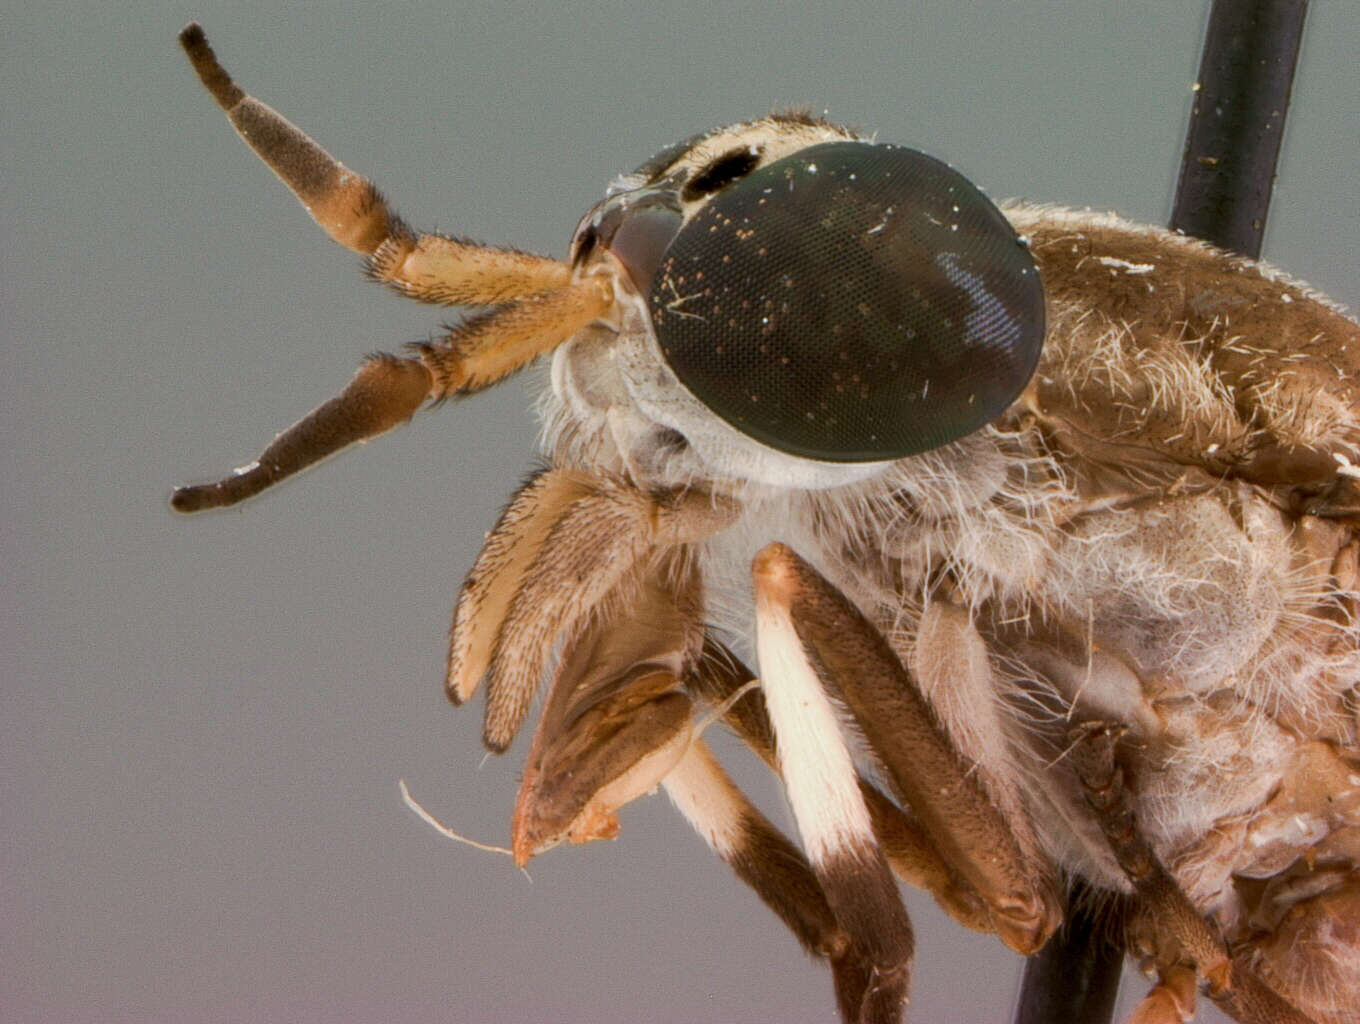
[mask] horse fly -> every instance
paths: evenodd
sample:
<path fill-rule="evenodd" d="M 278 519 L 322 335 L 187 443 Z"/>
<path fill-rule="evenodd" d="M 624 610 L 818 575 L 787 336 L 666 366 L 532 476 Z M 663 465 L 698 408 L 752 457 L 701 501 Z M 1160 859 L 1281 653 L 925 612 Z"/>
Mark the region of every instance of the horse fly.
<path fill-rule="evenodd" d="M 926 888 L 955 919 L 1031 954 L 1060 924 L 1062 880 L 1079 876 L 1120 907 L 1129 946 L 1156 979 L 1137 1020 L 1189 1020 L 1201 989 L 1243 1024 L 1360 1020 L 1360 627 L 1356 620 L 1360 511 L 1360 326 L 1320 294 L 1268 266 L 1117 217 L 1020 202 L 995 205 L 945 163 L 800 113 L 783 113 L 694 135 L 618 178 L 578 225 L 567 262 L 409 229 L 374 188 L 228 77 L 195 24 L 180 39 L 198 75 L 241 134 L 334 240 L 364 255 L 369 276 L 418 301 L 490 307 L 405 355 L 369 357 L 343 392 L 278 436 L 254 462 L 221 481 L 177 489 L 172 506 L 188 513 L 242 501 L 334 451 L 404 423 L 421 405 L 477 391 L 551 352 L 551 378 L 543 400 L 545 468 L 511 498 L 456 600 L 446 690 L 461 705 L 486 682 L 484 742 L 503 752 L 548 680 L 511 827 L 519 864 L 556 844 L 614 837 L 621 805 L 661 785 L 699 834 L 830 969 L 845 1021 L 898 1021 L 907 1002 L 914 942 L 896 880 Z M 794 846 L 730 782 L 696 725 L 713 708 L 782 778 L 802 845 Z"/>

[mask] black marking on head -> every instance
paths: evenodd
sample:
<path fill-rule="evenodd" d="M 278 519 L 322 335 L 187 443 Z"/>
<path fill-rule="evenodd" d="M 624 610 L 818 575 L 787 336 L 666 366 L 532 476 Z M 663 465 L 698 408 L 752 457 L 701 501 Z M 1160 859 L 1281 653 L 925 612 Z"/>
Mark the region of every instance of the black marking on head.
<path fill-rule="evenodd" d="M 686 201 L 691 201 L 717 192 L 748 174 L 758 166 L 761 158 L 760 150 L 748 145 L 727 151 L 700 170 L 685 184 L 681 196 Z"/>
<path fill-rule="evenodd" d="M 685 435 L 674 429 L 665 427 L 659 427 L 654 432 L 654 439 L 657 448 L 671 454 L 682 452 L 689 447 L 689 442 Z"/>

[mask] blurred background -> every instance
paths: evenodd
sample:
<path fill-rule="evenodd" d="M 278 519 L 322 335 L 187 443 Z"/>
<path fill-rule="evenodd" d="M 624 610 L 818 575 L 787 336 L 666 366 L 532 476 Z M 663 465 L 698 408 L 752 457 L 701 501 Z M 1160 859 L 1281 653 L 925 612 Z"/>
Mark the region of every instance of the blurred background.
<path fill-rule="evenodd" d="M 1108 209 L 1158 224 L 1168 216 L 1208 3 L 863 3 L 811 0 L 783 13 L 761 3 L 313 4 L 233 1 L 5 4 L 0 52 L 2 250 L 0 380 L 0 625 L 0 1016 L 9 1021 L 832 1021 L 830 979 L 658 796 L 625 809 L 619 841 L 555 851 L 532 863 L 532 884 L 506 860 L 448 842 L 401 805 L 397 779 L 452 828 L 504 844 L 524 748 L 486 759 L 479 743 L 480 707 L 452 709 L 440 691 L 446 631 L 455 594 L 499 508 L 534 461 L 533 373 L 437 412 L 237 509 L 189 519 L 168 510 L 171 485 L 213 477 L 251 459 L 274 433 L 343 386 L 362 354 L 426 337 L 453 314 L 402 300 L 360 278 L 357 257 L 331 244 L 229 128 L 178 52 L 175 33 L 195 17 L 239 81 L 379 184 L 412 224 L 562 256 L 575 223 L 611 177 L 692 131 L 798 104 L 945 158 L 992 194 Z M 1309 18 L 1265 256 L 1352 307 L 1360 302 L 1360 118 L 1355 60 L 1360 3 L 1316 0 Z M 911 892 L 918 946 L 913 1021 L 1008 1021 L 1022 963 L 995 939 L 964 932 Z M 743 770 L 761 804 L 787 826 L 781 796 L 759 772 Z"/>

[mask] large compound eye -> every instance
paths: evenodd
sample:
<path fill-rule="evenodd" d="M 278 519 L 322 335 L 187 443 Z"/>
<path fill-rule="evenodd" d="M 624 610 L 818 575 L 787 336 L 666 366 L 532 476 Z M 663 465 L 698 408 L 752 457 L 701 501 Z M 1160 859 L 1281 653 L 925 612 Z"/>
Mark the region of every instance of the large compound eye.
<path fill-rule="evenodd" d="M 715 196 L 675 235 L 651 281 L 648 303 L 662 353 L 683 384 L 716 414 L 750 437 L 792 455 L 836 462 L 884 461 L 933 449 L 969 434 L 997 417 L 1020 394 L 1036 367 L 1044 333 L 1044 294 L 1032 256 L 1007 220 L 977 188 L 940 161 L 910 149 L 845 140 L 814 145 L 751 173 Z"/>

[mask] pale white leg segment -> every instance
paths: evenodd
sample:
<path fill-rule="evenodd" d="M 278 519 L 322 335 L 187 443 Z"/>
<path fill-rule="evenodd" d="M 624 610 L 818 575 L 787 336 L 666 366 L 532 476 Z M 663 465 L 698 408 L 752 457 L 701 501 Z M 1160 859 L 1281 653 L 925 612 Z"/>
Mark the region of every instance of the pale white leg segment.
<path fill-rule="evenodd" d="M 871 962 L 874 974 L 860 1010 L 860 1020 L 896 1020 L 906 1000 L 913 949 L 912 931 L 894 880 L 877 843 L 869 814 L 860 792 L 858 775 L 842 736 L 836 714 L 793 623 L 790 607 L 798 583 L 782 546 L 773 545 L 758 554 L 753 566 L 756 598 L 757 650 L 766 705 L 775 733 L 780 770 L 808 857 L 836 917 Z"/>
<path fill-rule="evenodd" d="M 809 953 L 826 959 L 831 969 L 840 1014 L 844 1021 L 897 1021 L 902 1000 L 879 990 L 881 975 L 876 965 L 837 920 L 815 872 L 795 846 L 761 814 L 731 780 L 701 738 L 694 739 L 685 756 L 662 782 L 676 807 L 710 846 L 788 927 Z"/>

